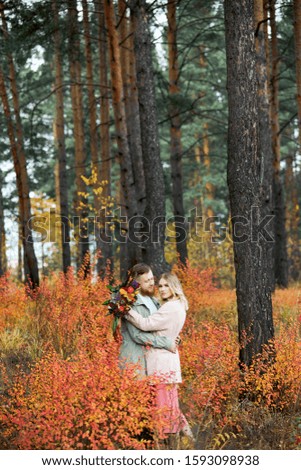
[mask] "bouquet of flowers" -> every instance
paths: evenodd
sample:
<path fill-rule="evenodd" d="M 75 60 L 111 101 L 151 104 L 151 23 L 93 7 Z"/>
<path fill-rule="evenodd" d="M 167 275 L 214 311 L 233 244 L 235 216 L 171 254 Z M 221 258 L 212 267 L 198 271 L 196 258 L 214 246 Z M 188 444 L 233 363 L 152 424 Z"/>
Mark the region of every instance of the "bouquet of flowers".
<path fill-rule="evenodd" d="M 108 315 L 113 315 L 113 321 L 112 328 L 114 337 L 116 337 L 116 330 L 120 323 L 121 318 L 125 316 L 131 308 L 136 301 L 139 289 L 139 283 L 135 280 L 129 280 L 126 284 L 122 284 L 117 286 L 109 285 L 107 287 L 111 293 L 110 299 L 106 300 L 103 304 L 108 306 Z"/>

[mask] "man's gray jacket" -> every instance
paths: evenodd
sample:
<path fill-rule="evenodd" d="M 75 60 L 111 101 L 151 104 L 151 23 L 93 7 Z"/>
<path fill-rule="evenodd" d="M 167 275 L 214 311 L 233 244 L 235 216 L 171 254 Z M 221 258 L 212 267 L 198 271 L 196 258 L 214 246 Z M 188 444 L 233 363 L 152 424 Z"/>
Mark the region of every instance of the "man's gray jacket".
<path fill-rule="evenodd" d="M 147 351 L 146 346 L 148 345 L 157 348 L 170 350 L 172 346 L 172 342 L 171 338 L 163 336 L 157 336 L 156 333 L 146 332 L 141 331 L 123 318 L 121 323 L 122 343 L 119 358 L 121 368 L 124 368 L 128 364 L 137 364 L 137 373 L 141 376 L 147 375 L 146 359 L 145 355 Z M 149 317 L 151 313 L 147 306 L 144 303 L 142 298 L 138 296 L 137 300 L 132 308 L 144 317 Z M 159 310 L 160 305 L 156 299 L 152 298 L 153 301 Z"/>

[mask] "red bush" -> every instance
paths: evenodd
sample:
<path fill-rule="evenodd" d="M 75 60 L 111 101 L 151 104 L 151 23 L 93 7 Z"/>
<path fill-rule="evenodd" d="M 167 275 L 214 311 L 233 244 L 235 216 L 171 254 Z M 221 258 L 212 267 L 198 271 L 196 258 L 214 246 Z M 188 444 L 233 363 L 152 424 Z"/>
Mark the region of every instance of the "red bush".
<path fill-rule="evenodd" d="M 118 369 L 115 347 L 106 344 L 102 351 L 89 358 L 85 355 L 73 361 L 66 361 L 53 352 L 48 354 L 38 362 L 29 375 L 19 377 L 9 394 L 1 406 L 0 420 L 3 430 L 4 441 L 9 442 L 10 448 L 22 449 L 142 449 L 152 444 L 143 438 L 145 430 L 150 434 L 156 434 L 160 420 L 153 405 L 151 389 L 148 380 L 138 380 L 130 369 L 121 373 Z"/>

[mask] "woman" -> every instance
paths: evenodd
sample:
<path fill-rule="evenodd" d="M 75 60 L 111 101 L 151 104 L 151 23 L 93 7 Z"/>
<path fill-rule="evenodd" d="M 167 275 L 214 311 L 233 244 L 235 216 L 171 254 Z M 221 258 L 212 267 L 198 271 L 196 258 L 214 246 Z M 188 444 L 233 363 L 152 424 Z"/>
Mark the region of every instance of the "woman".
<path fill-rule="evenodd" d="M 191 430 L 187 421 L 179 407 L 178 392 L 178 384 L 182 382 L 179 352 L 174 353 L 164 349 L 149 348 L 146 358 L 148 375 L 153 375 L 160 378 L 160 384 L 157 385 L 156 398 L 158 407 L 167 411 L 165 415 L 167 424 L 162 431 L 166 434 L 175 434 L 181 431 L 192 439 L 193 437 Z M 144 318 L 138 313 L 131 309 L 126 317 L 127 320 L 138 328 L 144 331 L 152 331 L 161 336 L 168 336 L 175 340 L 180 333 L 185 322 L 188 304 L 180 282 L 176 275 L 171 273 L 163 273 L 160 278 L 158 287 L 160 296 L 163 303 L 157 312 L 146 318 Z"/>

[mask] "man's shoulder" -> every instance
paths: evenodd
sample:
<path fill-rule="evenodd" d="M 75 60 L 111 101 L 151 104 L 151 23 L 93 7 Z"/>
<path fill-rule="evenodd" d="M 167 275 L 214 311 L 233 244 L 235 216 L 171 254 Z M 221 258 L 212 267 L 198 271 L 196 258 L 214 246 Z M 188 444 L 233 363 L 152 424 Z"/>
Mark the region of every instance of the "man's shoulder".
<path fill-rule="evenodd" d="M 151 305 L 152 304 L 157 309 L 159 308 L 159 304 L 157 300 L 155 298 L 151 297 L 144 298 L 138 295 L 136 302 L 133 304 L 132 308 L 138 313 L 145 317 L 149 316 L 153 309 Z"/>
<path fill-rule="evenodd" d="M 160 303 L 155 297 L 151 297 L 152 301 L 155 303 L 156 307 L 160 308 L 158 307 L 160 307 Z"/>
<path fill-rule="evenodd" d="M 133 307 L 141 305 L 143 305 L 147 307 L 149 303 L 150 302 L 152 301 L 156 306 L 160 306 L 160 304 L 158 300 L 154 297 L 148 296 L 142 296 L 138 294 L 136 302 L 133 305 Z"/>

